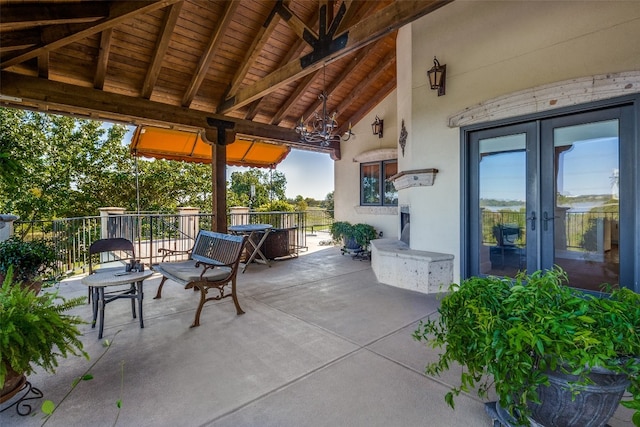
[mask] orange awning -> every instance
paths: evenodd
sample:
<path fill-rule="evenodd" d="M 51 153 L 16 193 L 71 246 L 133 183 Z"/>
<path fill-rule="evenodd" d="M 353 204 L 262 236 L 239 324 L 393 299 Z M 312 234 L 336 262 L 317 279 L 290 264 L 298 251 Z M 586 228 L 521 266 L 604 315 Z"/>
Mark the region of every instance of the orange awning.
<path fill-rule="evenodd" d="M 130 150 L 134 155 L 148 157 L 202 163 L 211 163 L 211 145 L 203 141 L 197 132 L 182 131 L 149 126 L 138 126 L 131 141 Z M 249 140 L 237 136 L 234 142 L 226 146 L 227 165 L 254 167 L 274 167 L 282 161 L 289 153 L 290 147 L 286 145 L 257 140 Z"/>

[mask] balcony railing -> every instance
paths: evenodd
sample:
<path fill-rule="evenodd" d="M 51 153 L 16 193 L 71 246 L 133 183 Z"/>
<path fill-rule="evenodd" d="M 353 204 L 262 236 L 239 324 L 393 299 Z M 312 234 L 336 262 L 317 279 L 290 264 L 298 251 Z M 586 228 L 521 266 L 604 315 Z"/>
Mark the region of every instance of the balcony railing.
<path fill-rule="evenodd" d="M 213 215 L 205 213 L 184 215 L 152 213 L 131 214 L 126 213 L 116 215 L 81 217 L 29 222 L 20 221 L 14 222 L 14 234 L 25 240 L 44 238 L 52 241 L 58 255 L 57 274 L 86 272 L 88 268 L 88 248 L 92 242 L 101 238 L 124 237 L 134 242 L 137 258 L 150 265 L 162 261 L 158 249 L 163 248 L 185 251 L 191 248 L 200 229 L 211 230 L 214 219 Z M 307 248 L 306 241 L 306 232 L 313 232 L 315 227 L 330 228 L 331 215 L 316 213 L 311 220 L 311 224 L 307 224 L 307 212 L 251 212 L 227 215 L 227 225 L 267 223 L 272 225 L 275 230 L 287 230 L 288 236 L 289 253 L 296 255 Z"/>

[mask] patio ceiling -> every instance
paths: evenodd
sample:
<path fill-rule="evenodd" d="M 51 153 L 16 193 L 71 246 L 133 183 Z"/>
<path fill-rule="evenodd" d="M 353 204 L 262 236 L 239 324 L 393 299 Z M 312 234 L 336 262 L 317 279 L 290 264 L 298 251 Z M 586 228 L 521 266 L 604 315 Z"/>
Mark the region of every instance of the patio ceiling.
<path fill-rule="evenodd" d="M 330 1 L 322 0 L 236 0 L 89 1 L 84 0 L 31 1 L 27 0 L 0 0 L 0 105 L 140 125 L 158 125 L 184 131 L 199 132 L 210 142 L 227 142 L 260 139 L 294 147 L 330 152 L 333 158 L 340 158 L 339 142 L 326 147 L 300 142 L 293 128 L 300 117 L 309 117 L 321 107 L 318 96 L 324 88 L 328 94 L 328 110 L 336 113 L 342 132 L 351 123 L 356 123 L 396 87 L 396 64 L 395 39 L 398 28 L 446 4 L 451 0 L 381 0 L 377 1 L 349 0 Z M 222 125 L 228 126 L 225 132 L 218 132 Z"/>

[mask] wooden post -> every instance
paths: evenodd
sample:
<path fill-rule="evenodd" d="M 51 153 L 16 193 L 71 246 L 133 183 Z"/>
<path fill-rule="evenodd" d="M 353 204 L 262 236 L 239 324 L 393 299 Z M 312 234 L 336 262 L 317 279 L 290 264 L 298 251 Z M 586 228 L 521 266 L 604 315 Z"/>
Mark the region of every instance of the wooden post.
<path fill-rule="evenodd" d="M 235 133 L 233 130 L 235 123 L 211 118 L 207 118 L 208 125 L 216 128 L 215 141 L 211 141 L 212 145 L 212 213 L 214 216 L 214 224 L 212 224 L 212 230 L 222 233 L 227 233 L 226 210 L 226 144 L 235 142 Z"/>

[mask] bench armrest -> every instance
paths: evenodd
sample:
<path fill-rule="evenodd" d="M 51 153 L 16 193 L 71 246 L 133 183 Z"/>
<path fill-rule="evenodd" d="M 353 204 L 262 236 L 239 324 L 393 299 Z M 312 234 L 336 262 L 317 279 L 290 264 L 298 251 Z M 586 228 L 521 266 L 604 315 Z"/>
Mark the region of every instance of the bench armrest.
<path fill-rule="evenodd" d="M 192 248 L 187 250 L 175 250 L 167 248 L 159 248 L 158 251 L 162 256 L 162 262 L 164 262 L 166 257 L 173 255 L 177 255 L 186 254 L 191 255 L 192 251 Z"/>

